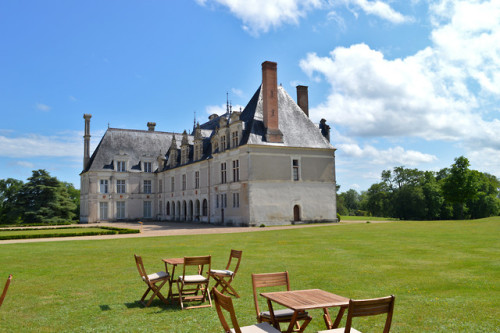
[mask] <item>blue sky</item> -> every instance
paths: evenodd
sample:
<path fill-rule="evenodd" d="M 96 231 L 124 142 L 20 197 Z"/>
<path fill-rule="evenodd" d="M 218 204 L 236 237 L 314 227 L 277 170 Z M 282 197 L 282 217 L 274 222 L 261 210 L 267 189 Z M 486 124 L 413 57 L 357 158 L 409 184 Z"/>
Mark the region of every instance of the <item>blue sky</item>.
<path fill-rule="evenodd" d="M 500 176 L 500 2 L 472 0 L 190 0 L 107 0 L 76 1 L 72 0 L 0 1 L 0 179 L 13 178 L 25 180 L 33 170 L 43 168 L 61 180 L 71 182 L 78 188 L 83 156 L 83 113 L 91 113 L 91 151 L 95 148 L 107 127 L 146 129 L 149 121 L 157 122 L 156 130 L 181 132 L 192 128 L 193 118 L 203 123 L 210 113 L 223 113 L 227 91 L 234 108 L 244 107 L 260 84 L 262 62 L 268 60 L 278 62 L 278 80 L 294 98 L 297 84 L 309 86 L 310 118 L 316 122 L 325 117 L 332 128 L 331 142 L 337 149 L 337 181 L 343 192 L 349 189 L 364 190 L 380 179 L 381 171 L 398 166 L 436 171 L 451 165 L 458 156 L 466 156 L 474 169 Z"/>

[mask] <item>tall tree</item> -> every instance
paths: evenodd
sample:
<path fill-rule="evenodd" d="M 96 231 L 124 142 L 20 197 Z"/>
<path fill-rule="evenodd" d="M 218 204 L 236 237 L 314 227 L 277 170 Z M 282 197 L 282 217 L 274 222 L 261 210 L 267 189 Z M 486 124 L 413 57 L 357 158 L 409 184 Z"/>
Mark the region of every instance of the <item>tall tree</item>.
<path fill-rule="evenodd" d="M 20 207 L 17 202 L 19 192 L 23 185 L 22 181 L 11 178 L 6 179 L 0 179 L 0 224 L 13 224 L 18 223 L 20 219 L 21 213 Z"/>
<path fill-rule="evenodd" d="M 24 223 L 45 223 L 56 224 L 68 222 L 72 220 L 75 214 L 76 206 L 69 195 L 67 187 L 56 178 L 50 176 L 46 170 L 36 170 L 23 186 L 19 194 L 19 202 L 23 207 L 23 211 L 22 218 Z"/>

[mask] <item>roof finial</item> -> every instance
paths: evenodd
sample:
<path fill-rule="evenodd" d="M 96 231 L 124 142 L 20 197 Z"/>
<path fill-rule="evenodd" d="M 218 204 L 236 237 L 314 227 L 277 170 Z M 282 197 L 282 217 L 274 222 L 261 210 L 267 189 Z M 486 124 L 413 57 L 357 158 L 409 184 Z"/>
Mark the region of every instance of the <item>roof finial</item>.
<path fill-rule="evenodd" d="M 193 126 L 193 132 L 195 127 L 196 129 L 196 111 L 194 111 L 194 115 Z"/>
<path fill-rule="evenodd" d="M 227 97 L 226 100 L 226 112 L 229 113 L 229 105 L 228 92 L 226 92 Z"/>

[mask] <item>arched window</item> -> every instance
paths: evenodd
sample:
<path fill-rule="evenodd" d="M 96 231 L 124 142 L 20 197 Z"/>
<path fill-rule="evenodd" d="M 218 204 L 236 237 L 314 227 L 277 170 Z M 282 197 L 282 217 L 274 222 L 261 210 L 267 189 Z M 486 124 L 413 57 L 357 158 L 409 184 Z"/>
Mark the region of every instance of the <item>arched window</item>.
<path fill-rule="evenodd" d="M 205 199 L 203 200 L 202 209 L 202 214 L 205 218 L 208 214 L 208 206 L 207 199 Z"/>
<path fill-rule="evenodd" d="M 170 215 L 170 202 L 167 201 L 166 206 L 166 215 Z"/>

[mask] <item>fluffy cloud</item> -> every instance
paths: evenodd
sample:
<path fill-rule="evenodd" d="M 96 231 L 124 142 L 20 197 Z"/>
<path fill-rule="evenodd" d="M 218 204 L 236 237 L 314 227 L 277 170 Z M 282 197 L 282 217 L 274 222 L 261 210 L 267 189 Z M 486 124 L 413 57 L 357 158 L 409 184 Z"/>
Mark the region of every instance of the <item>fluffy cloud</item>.
<path fill-rule="evenodd" d="M 227 105 L 226 104 L 223 104 L 219 105 L 215 105 L 207 106 L 205 110 L 207 115 L 209 116 L 213 114 L 221 115 L 226 113 L 227 109 Z M 235 111 L 239 111 L 244 109 L 244 106 L 240 105 L 232 105 L 232 110 Z M 208 121 L 204 119 L 199 123 L 203 122 Z"/>
<path fill-rule="evenodd" d="M 443 1 L 440 6 L 434 6 L 434 29 L 432 33 L 433 45 L 409 57 L 389 60 L 381 53 L 364 44 L 336 48 L 327 57 L 311 53 L 300 62 L 301 69 L 314 78 L 324 78 L 331 85 L 331 91 L 326 101 L 310 111 L 315 117 L 330 119 L 348 129 L 350 135 L 369 137 L 412 136 L 432 140 L 447 140 L 462 141 L 470 145 L 478 145 L 500 149 L 500 122 L 492 117 L 491 101 L 498 101 L 500 97 L 500 32 L 500 2 Z"/>
<path fill-rule="evenodd" d="M 51 109 L 51 107 L 45 104 L 41 103 L 37 103 L 36 106 L 37 109 L 43 111 L 50 111 Z"/>
<path fill-rule="evenodd" d="M 276 0 L 272 1 L 266 0 L 256 0 L 252 1 L 244 0 L 197 0 L 198 4 L 205 5 L 210 2 L 216 3 L 228 7 L 232 14 L 243 21 L 243 28 L 254 35 L 268 32 L 271 28 L 275 28 L 285 24 L 298 24 L 299 20 L 306 15 L 308 11 L 315 8 L 319 8 L 323 5 L 321 0 Z"/>
<path fill-rule="evenodd" d="M 354 5 L 358 7 L 368 15 L 373 15 L 396 24 L 412 21 L 410 17 L 405 16 L 391 8 L 388 4 L 384 2 L 379 0 L 375 1 L 361 0 L 345 0 L 346 3 Z"/>
<path fill-rule="evenodd" d="M 83 133 L 79 132 L 76 132 L 71 135 L 49 136 L 43 136 L 35 134 L 28 134 L 24 136 L 8 136 L 0 135 L 0 157 L 18 158 L 47 157 L 83 157 Z"/>

